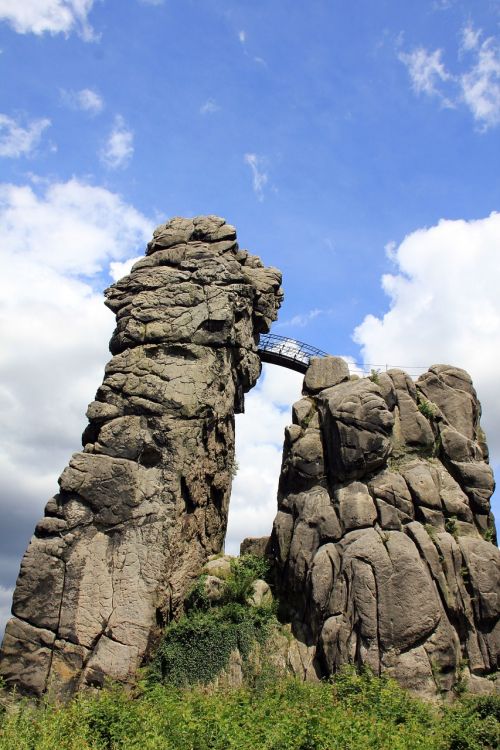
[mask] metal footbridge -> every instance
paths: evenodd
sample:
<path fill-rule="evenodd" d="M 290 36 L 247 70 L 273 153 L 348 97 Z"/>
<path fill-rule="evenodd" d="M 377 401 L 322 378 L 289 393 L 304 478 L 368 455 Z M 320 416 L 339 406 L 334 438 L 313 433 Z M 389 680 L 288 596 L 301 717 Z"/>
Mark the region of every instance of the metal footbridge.
<path fill-rule="evenodd" d="M 274 334 L 261 334 L 258 349 L 260 360 L 264 363 L 276 364 L 301 373 L 306 373 L 311 357 L 321 357 L 330 356 L 325 352 L 305 343 L 290 338 L 281 336 Z"/>

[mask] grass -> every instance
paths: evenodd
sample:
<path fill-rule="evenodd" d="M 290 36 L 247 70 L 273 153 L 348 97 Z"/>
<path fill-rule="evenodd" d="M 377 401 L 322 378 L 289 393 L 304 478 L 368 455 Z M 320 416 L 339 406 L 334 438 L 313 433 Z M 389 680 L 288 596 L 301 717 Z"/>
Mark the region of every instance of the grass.
<path fill-rule="evenodd" d="M 0 750 L 446 750 L 494 750 L 500 743 L 500 699 L 491 697 L 461 698 L 451 706 L 437 707 L 411 697 L 391 680 L 345 670 L 330 682 L 311 684 L 289 678 L 237 689 L 176 688 L 168 685 L 139 685 L 131 695 L 118 686 L 110 686 L 95 694 L 81 694 L 64 707 L 46 701 L 36 708 L 20 701 L 0 718 Z"/>

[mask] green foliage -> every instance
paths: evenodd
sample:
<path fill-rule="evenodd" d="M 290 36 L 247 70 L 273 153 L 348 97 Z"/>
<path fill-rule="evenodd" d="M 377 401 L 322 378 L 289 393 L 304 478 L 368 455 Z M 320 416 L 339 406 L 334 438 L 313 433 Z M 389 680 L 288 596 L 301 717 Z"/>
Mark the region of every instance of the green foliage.
<path fill-rule="evenodd" d="M 442 730 L 442 742 L 441 746 L 447 750 L 497 750 L 500 745 L 500 696 L 464 696 L 444 711 Z"/>
<path fill-rule="evenodd" d="M 445 519 L 445 530 L 450 534 L 457 540 L 458 538 L 458 530 L 457 526 L 456 521 L 457 520 L 455 516 L 451 516 Z"/>
<path fill-rule="evenodd" d="M 378 385 L 379 382 L 379 378 L 380 370 L 378 369 L 372 368 L 368 377 L 371 381 Z"/>
<path fill-rule="evenodd" d="M 269 572 L 269 565 L 266 559 L 258 556 L 249 554 L 231 560 L 231 574 L 226 581 L 225 594 L 225 600 L 244 604 L 251 593 L 253 581 L 261 578 L 265 579 Z"/>
<path fill-rule="evenodd" d="M 491 543 L 494 543 L 495 537 L 495 530 L 493 525 L 489 525 L 482 533 L 483 539 Z"/>
<path fill-rule="evenodd" d="M 168 626 L 164 634 L 162 641 L 151 666 L 150 677 L 151 681 L 160 681 L 179 686 L 186 686 L 192 684 L 207 684 L 214 680 L 227 665 L 232 651 L 238 650 L 244 659 L 247 658 L 255 642 L 265 643 L 273 624 L 277 625 L 272 609 L 245 606 L 235 602 L 231 602 L 220 607 L 214 607 L 207 611 L 190 610 L 184 617 Z"/>
<path fill-rule="evenodd" d="M 245 555 L 231 560 L 231 572 L 224 584 L 223 598 L 221 604 L 213 603 L 208 599 L 205 589 L 206 575 L 201 575 L 186 598 L 186 615 L 177 622 L 173 622 L 165 629 L 160 645 L 150 668 L 149 679 L 179 686 L 210 683 L 227 667 L 231 653 L 237 650 L 246 661 L 255 643 L 264 643 L 273 628 L 279 627 L 273 608 L 248 606 L 247 602 L 254 581 L 267 575 L 270 568 L 266 560 L 254 555 Z"/>
<path fill-rule="evenodd" d="M 498 748 L 500 740 L 500 698 L 491 696 L 467 697 L 440 708 L 413 698 L 389 679 L 375 677 L 369 673 L 357 674 L 352 670 L 344 670 L 328 683 L 303 683 L 291 678 L 282 678 L 254 688 L 208 690 L 201 687 L 182 689 L 167 685 L 155 684 L 143 687 L 132 695 L 117 687 L 106 688 L 98 693 L 82 694 L 64 707 L 48 702 L 34 708 L 22 702 L 0 719 L 0 750 L 493 750 Z"/>
<path fill-rule="evenodd" d="M 193 609 L 204 611 L 208 610 L 213 605 L 206 594 L 205 583 L 207 576 L 208 575 L 204 574 L 198 578 L 193 586 L 188 593 L 186 598 L 185 605 L 186 610 L 189 611 Z"/>
<path fill-rule="evenodd" d="M 426 399 L 419 400 L 418 408 L 421 413 L 429 420 L 435 420 L 439 413 L 439 409 L 436 404 Z"/>
<path fill-rule="evenodd" d="M 463 658 L 457 666 L 456 675 L 456 680 L 453 689 L 456 695 L 461 696 L 465 694 L 466 690 L 465 669 L 468 665 L 468 661 Z"/>

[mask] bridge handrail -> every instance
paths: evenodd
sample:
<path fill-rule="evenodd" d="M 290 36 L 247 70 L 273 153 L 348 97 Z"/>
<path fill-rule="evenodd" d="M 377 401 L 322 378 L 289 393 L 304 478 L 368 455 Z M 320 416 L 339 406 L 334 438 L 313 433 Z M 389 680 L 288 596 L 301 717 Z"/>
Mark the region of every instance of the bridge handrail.
<path fill-rule="evenodd" d="M 304 342 L 299 341 L 291 338 L 269 333 L 261 335 L 258 350 L 263 362 L 271 362 L 277 364 L 281 364 L 292 369 L 296 369 L 300 372 L 305 372 L 309 364 L 311 357 L 324 357 L 329 355 L 325 352 Z"/>

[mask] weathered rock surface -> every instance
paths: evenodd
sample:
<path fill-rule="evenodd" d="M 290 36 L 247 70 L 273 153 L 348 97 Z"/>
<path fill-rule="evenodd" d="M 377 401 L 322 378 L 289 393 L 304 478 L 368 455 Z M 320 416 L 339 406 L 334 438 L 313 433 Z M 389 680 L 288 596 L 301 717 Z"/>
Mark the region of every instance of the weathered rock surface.
<path fill-rule="evenodd" d="M 104 380 L 88 410 L 89 424 L 83 435 L 83 451 L 74 455 L 60 477 L 60 492 L 48 502 L 22 563 L 13 602 L 13 619 L 8 623 L 2 649 L 0 672 L 7 684 L 38 695 L 47 690 L 66 696 L 84 684 L 101 684 L 106 676 L 123 681 L 133 676 L 155 639 L 157 628 L 179 613 L 188 588 L 210 555 L 219 552 L 225 535 L 234 453 L 234 413 L 243 410 L 243 394 L 254 385 L 261 369 L 257 349 L 259 333 L 268 331 L 282 299 L 280 271 L 264 267 L 258 258 L 238 248 L 235 229 L 219 217 L 207 216 L 190 220 L 178 218 L 156 228 L 145 258 L 136 263 L 130 274 L 106 290 L 107 304 L 116 315 L 117 325 L 109 346 L 114 356 L 106 367 Z"/>
<path fill-rule="evenodd" d="M 494 486 L 485 440 L 479 424 L 480 406 L 469 376 L 463 370 L 443 365 L 434 366 L 415 383 L 404 373 L 395 369 L 377 377 L 346 381 L 341 364 L 326 359 L 319 368 L 315 362 L 304 378 L 304 397 L 293 406 L 293 425 L 286 430 L 277 512 L 271 539 L 277 570 L 277 590 L 284 616 L 291 621 L 293 633 L 306 649 L 315 674 L 329 675 L 346 663 L 370 667 L 376 674 L 389 673 L 406 687 L 427 696 L 451 690 L 466 677 L 475 690 L 494 690 L 494 683 L 484 678 L 498 669 L 500 646 L 500 557 L 489 502 Z"/>

